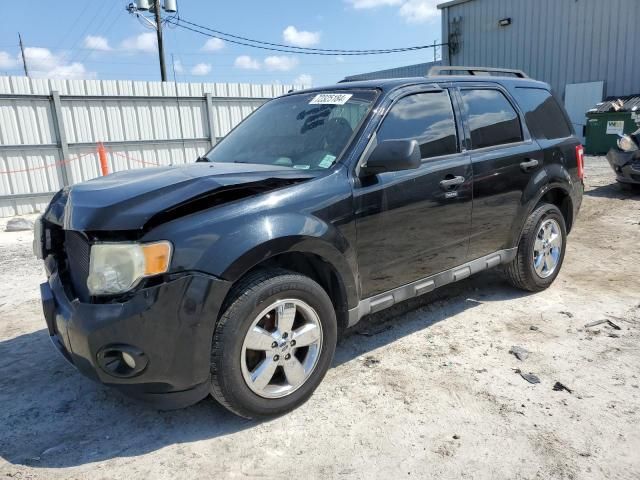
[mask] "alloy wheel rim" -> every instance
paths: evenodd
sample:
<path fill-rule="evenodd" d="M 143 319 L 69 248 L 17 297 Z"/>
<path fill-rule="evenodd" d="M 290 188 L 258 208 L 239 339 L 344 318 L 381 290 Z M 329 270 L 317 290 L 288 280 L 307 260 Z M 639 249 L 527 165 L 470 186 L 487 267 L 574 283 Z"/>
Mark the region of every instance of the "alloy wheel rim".
<path fill-rule="evenodd" d="M 318 362 L 322 346 L 322 326 L 317 312 L 305 302 L 298 299 L 283 299 L 273 303 L 262 311 L 254 320 L 246 333 L 241 352 L 241 368 L 243 377 L 248 387 L 256 394 L 264 398 L 279 398 L 289 395 L 299 389 L 310 377 Z"/>
<path fill-rule="evenodd" d="M 559 223 L 553 219 L 547 219 L 541 224 L 536 236 L 533 252 L 533 259 L 535 272 L 539 277 L 544 279 L 549 277 L 554 274 L 558 267 L 560 261 L 562 250 L 562 232 Z"/>

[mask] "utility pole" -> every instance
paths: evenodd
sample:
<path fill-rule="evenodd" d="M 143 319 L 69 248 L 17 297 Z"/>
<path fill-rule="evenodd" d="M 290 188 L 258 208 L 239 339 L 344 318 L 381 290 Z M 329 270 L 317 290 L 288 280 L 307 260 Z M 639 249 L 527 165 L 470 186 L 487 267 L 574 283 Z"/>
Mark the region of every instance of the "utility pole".
<path fill-rule="evenodd" d="M 166 68 L 165 64 L 163 43 L 162 28 L 161 7 L 160 0 L 155 0 L 155 6 L 154 8 L 158 47 L 161 75 L 161 79 L 163 82 L 167 82 Z"/>
<path fill-rule="evenodd" d="M 161 78 L 163 82 L 167 81 L 166 67 L 165 62 L 162 29 L 162 10 L 169 13 L 173 13 L 177 12 L 177 4 L 176 0 L 164 0 L 161 4 L 161 0 L 135 0 L 135 3 L 130 3 L 126 8 L 127 11 L 156 30 L 159 58 Z M 144 15 L 144 12 L 153 13 L 153 19 Z"/>
<path fill-rule="evenodd" d="M 24 48 L 22 39 L 20 33 L 18 33 L 19 39 L 19 45 L 20 47 L 23 64 L 24 72 L 26 77 L 29 77 L 29 74 L 26 59 L 24 52 Z"/>

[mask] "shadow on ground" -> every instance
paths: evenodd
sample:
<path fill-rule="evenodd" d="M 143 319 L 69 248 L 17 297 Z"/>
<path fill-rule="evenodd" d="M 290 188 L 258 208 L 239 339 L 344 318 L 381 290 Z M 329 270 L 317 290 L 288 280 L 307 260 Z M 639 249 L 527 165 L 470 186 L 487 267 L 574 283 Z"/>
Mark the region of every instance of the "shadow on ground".
<path fill-rule="evenodd" d="M 585 191 L 585 195 L 593 197 L 626 200 L 640 200 L 640 185 L 635 186 L 633 185 L 622 185 L 617 182 L 612 183 L 612 184 L 600 186 Z"/>
<path fill-rule="evenodd" d="M 82 465 L 120 457 L 132 457 L 161 449 L 165 446 L 224 436 L 252 427 L 258 423 L 235 417 L 209 398 L 192 407 L 177 411 L 160 412 L 138 404 L 105 387 L 84 378 L 57 353 L 51 344 L 46 329 L 0 342 L 0 456 L 10 463 L 40 468 L 59 468 Z M 358 326 L 347 333 L 338 346 L 334 366 L 350 361 L 359 356 L 421 330 L 481 303 L 521 297 L 524 293 L 513 290 L 493 272 L 487 272 L 437 292 L 409 301 L 363 320 Z"/>

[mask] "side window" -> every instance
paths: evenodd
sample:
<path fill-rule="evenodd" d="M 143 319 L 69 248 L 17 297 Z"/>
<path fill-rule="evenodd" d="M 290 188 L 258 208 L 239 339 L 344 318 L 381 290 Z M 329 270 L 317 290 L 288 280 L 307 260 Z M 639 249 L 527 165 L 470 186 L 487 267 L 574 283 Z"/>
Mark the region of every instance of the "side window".
<path fill-rule="evenodd" d="M 555 98 L 547 90 L 532 88 L 517 87 L 515 95 L 516 99 L 521 108 L 525 113 L 525 119 L 533 137 L 540 139 L 556 139 L 568 137 L 572 135 L 572 131 L 561 108 Z"/>
<path fill-rule="evenodd" d="M 518 142 L 523 140 L 522 131 L 519 118 L 512 105 L 500 91 L 489 89 L 472 89 L 461 91 L 471 133 L 472 148 L 476 149 Z"/>
<path fill-rule="evenodd" d="M 457 153 L 457 137 L 455 120 L 451 101 L 447 92 L 433 92 L 416 94 L 402 98 L 391 108 L 377 134 L 378 141 L 406 139 L 416 139 L 420 145 L 422 159 Z"/>

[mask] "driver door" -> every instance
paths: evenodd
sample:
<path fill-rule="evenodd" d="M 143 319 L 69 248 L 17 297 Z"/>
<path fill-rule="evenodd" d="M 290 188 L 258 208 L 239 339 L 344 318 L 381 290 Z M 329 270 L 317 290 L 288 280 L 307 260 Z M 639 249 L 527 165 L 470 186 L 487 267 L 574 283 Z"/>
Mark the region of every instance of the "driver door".
<path fill-rule="evenodd" d="M 448 89 L 410 94 L 400 98 L 394 103 L 377 131 L 377 141 L 396 139 L 416 139 L 420 145 L 422 164 L 418 169 L 384 173 L 359 179 L 354 189 L 356 218 L 358 259 L 362 298 L 366 298 L 410 283 L 457 266 L 467 261 L 471 221 L 472 197 L 472 169 L 469 155 L 462 149 L 458 133 L 461 129 L 454 113 L 453 104 Z"/>

